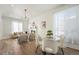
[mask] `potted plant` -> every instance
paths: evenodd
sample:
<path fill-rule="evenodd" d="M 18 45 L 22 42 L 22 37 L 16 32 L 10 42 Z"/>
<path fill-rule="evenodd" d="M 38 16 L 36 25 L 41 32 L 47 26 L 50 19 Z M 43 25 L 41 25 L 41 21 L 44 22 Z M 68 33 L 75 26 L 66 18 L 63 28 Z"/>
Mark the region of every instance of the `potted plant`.
<path fill-rule="evenodd" d="M 48 36 L 46 37 L 53 37 L 53 33 L 52 30 L 48 30 L 46 35 Z"/>

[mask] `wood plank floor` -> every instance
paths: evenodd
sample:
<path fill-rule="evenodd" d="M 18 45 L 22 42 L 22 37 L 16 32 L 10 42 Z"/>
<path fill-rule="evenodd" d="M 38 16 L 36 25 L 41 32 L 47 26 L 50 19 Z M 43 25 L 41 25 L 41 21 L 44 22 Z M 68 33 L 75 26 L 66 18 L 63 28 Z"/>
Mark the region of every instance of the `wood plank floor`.
<path fill-rule="evenodd" d="M 42 52 L 43 51 L 39 48 L 36 54 L 35 53 L 36 50 L 35 41 L 30 42 L 21 44 L 22 45 L 18 44 L 18 43 L 17 39 L 7 39 L 5 40 L 0 40 L 0 55 L 43 55 Z M 63 51 L 64 49 L 64 54 L 67 55 L 79 55 L 79 51 L 74 49 L 68 48 L 64 48 Z M 62 55 L 61 50 L 59 50 L 58 53 L 58 55 Z"/>

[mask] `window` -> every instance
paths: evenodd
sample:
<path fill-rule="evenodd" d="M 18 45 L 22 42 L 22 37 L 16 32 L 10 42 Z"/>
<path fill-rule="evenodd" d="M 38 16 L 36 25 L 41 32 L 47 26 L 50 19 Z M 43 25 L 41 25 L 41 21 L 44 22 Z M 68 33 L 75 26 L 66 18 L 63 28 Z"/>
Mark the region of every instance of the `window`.
<path fill-rule="evenodd" d="M 79 39 L 79 35 L 78 37 L 79 33 L 79 19 L 78 21 L 79 17 L 79 14 L 78 9 L 79 11 L 79 6 L 77 6 L 75 7 L 69 8 L 58 12 L 54 14 L 54 25 L 53 23 L 54 27 L 54 35 L 58 36 L 63 35 L 65 36 L 65 40 L 67 41 L 72 40 L 76 39 L 75 40 Z"/>
<path fill-rule="evenodd" d="M 22 32 L 22 22 L 13 21 L 12 24 L 12 32 Z"/>
<path fill-rule="evenodd" d="M 54 34 L 57 36 L 63 35 L 64 33 L 64 16 L 62 12 L 58 12 L 60 13 L 56 13 L 54 16 L 54 25 L 53 23 L 54 27 Z"/>

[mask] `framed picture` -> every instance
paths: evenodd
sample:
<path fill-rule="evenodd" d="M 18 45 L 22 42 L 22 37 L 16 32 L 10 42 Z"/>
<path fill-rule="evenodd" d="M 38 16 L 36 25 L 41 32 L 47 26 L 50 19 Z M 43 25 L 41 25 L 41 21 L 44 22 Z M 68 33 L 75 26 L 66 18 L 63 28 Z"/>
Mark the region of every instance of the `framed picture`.
<path fill-rule="evenodd" d="M 46 28 L 46 21 L 42 21 L 42 27 L 45 28 Z"/>

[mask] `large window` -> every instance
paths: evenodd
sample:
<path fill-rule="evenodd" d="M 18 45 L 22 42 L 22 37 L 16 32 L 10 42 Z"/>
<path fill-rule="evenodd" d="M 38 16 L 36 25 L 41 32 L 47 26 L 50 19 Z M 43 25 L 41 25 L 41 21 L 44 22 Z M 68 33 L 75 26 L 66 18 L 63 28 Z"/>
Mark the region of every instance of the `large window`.
<path fill-rule="evenodd" d="M 12 24 L 12 32 L 22 32 L 22 22 L 13 21 Z"/>
<path fill-rule="evenodd" d="M 54 25 L 53 23 L 54 27 L 54 34 L 58 36 L 63 35 L 65 36 L 65 41 L 67 42 L 71 42 L 72 44 L 73 40 L 75 44 L 76 40 L 78 43 L 79 39 L 79 35 L 78 37 L 79 33 L 79 6 L 74 6 L 76 7 L 69 8 L 58 12 L 54 14 Z"/>
<path fill-rule="evenodd" d="M 58 12 L 60 13 L 56 13 L 54 16 L 54 25 L 53 23 L 54 27 L 54 34 L 58 36 L 65 34 L 64 33 L 64 16 L 62 12 Z"/>

